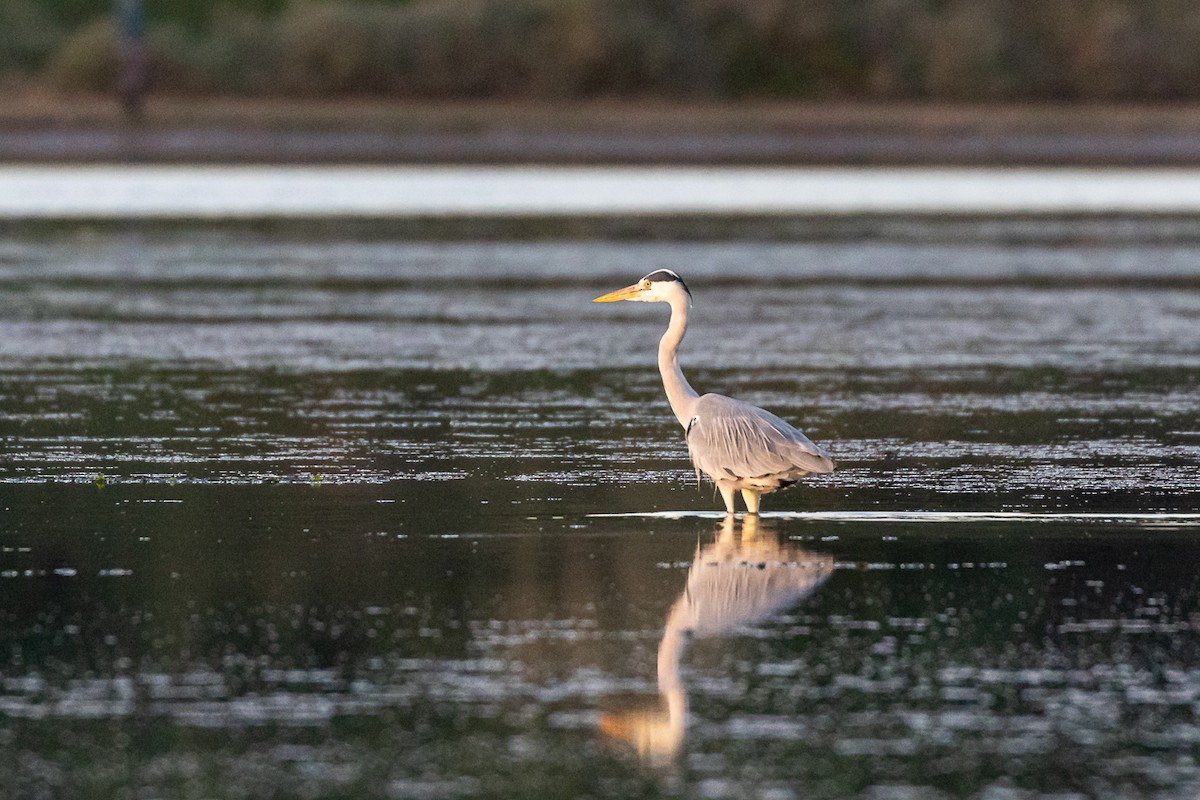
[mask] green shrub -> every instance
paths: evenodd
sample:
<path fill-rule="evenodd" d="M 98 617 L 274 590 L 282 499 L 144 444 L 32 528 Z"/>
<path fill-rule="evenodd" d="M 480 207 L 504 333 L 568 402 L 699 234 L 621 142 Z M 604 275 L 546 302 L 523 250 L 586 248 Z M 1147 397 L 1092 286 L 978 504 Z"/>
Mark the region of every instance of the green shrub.
<path fill-rule="evenodd" d="M 1200 97 L 1200 4 L 1192 0 L 1045 0 L 1019 4 L 1008 0 L 352 0 L 237 0 L 215 5 L 201 0 L 158 4 L 147 1 L 155 85 L 168 91 L 305 95 L 372 94 L 436 98 L 649 96 L 717 98 L 772 97 L 920 98 L 962 100 L 1189 99 Z M 0 72 L 41 72 L 52 85 L 75 90 L 108 90 L 116 78 L 116 46 L 111 24 L 102 16 L 66 35 L 62 7 L 33 0 L 0 0 Z M 112 3 L 79 0 L 73 18 Z"/>
<path fill-rule="evenodd" d="M 115 91 L 120 69 L 118 39 L 114 23 L 109 19 L 101 18 L 81 28 L 68 37 L 55 53 L 46 68 L 46 77 L 50 84 L 57 88 L 68 91 Z"/>
<path fill-rule="evenodd" d="M 280 46 L 275 28 L 275 20 L 243 11 L 232 6 L 222 5 L 215 10 L 208 35 L 191 40 L 192 48 L 179 58 L 190 68 L 192 82 L 206 92 L 225 94 L 259 94 L 280 92 L 279 83 Z"/>
<path fill-rule="evenodd" d="M 292 4 L 275 25 L 274 34 L 277 63 L 276 85 L 280 91 L 303 94 L 325 94 L 355 92 L 377 92 L 390 88 L 391 76 L 387 67 L 390 32 L 395 11 L 385 7 L 336 2 L 299 2 Z"/>
<path fill-rule="evenodd" d="M 44 5 L 32 0 L 0 0 L 0 74 L 27 74 L 41 67 L 55 50 L 60 47 L 66 35 L 65 29 L 46 13 Z"/>

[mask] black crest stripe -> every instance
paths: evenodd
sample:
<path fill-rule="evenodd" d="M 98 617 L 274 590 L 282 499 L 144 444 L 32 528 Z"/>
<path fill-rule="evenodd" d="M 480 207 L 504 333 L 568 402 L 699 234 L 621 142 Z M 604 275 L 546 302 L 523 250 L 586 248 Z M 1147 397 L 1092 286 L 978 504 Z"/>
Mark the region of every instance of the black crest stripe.
<path fill-rule="evenodd" d="M 691 297 L 691 293 L 686 284 L 678 275 L 669 270 L 661 269 L 645 276 L 644 280 L 652 282 L 678 282 Z"/>

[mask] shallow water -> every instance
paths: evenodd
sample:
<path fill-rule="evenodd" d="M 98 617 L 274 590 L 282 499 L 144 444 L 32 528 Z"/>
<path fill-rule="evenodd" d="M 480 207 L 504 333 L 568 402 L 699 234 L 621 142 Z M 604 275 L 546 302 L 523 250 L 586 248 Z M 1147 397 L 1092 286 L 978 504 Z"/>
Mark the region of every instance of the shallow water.
<path fill-rule="evenodd" d="M 1200 213 L 1200 169 L 884 167 L 843 168 L 751 167 L 378 166 L 148 165 L 0 165 L 0 217 L 14 219 L 207 219 L 329 217 L 547 216 L 551 217 L 689 214 L 845 215 L 850 214 L 1052 215 L 1073 214 L 1187 214 Z"/>
<path fill-rule="evenodd" d="M 892 238 L 790 241 L 442 241 L 273 234 L 221 228 L 44 229 L 0 238 L 0 614 L 1 783 L 21 796 L 438 797 L 1077 798 L 1193 798 L 1200 787 L 1200 598 L 1198 591 L 1200 245 L 1162 237 L 1154 223 L 1123 220 L 1119 238 L 1064 220 L 1052 243 L 1013 242 L 966 223 Z M 593 306 L 589 299 L 663 266 L 684 274 L 697 300 L 682 360 L 695 386 L 754 400 L 797 422 L 838 457 L 839 470 L 764 501 L 772 517 L 725 526 L 710 488 L 697 487 L 652 364 L 666 309 L 644 305 Z"/>

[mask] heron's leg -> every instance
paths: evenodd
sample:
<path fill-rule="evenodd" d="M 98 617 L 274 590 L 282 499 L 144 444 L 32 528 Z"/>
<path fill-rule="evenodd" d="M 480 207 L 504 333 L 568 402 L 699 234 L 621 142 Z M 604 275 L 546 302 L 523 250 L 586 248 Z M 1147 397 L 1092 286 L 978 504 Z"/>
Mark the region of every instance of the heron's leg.
<path fill-rule="evenodd" d="M 733 486 L 725 484 L 718 484 L 718 488 L 722 496 L 728 514 L 733 514 L 735 510 L 735 491 Z"/>
<path fill-rule="evenodd" d="M 748 489 L 742 489 L 741 493 L 749 514 L 757 515 L 759 512 L 759 506 L 760 494 Z"/>

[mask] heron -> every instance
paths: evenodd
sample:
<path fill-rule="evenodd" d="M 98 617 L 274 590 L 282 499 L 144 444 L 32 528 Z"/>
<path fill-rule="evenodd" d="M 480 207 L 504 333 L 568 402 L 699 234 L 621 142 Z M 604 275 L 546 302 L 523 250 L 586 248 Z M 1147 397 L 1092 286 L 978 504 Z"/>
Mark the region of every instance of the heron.
<path fill-rule="evenodd" d="M 595 298 L 594 302 L 634 301 L 668 303 L 671 309 L 670 323 L 658 346 L 658 365 L 670 408 L 685 432 L 685 438 L 693 466 L 712 480 L 722 496 L 728 515 L 735 512 L 735 495 L 740 490 L 748 514 L 758 515 L 761 496 L 792 485 L 808 474 L 832 472 L 834 465 L 832 457 L 791 424 L 763 408 L 716 393 L 699 395 L 684 377 L 677 358 L 679 346 L 685 335 L 692 295 L 681 277 L 670 269 L 660 269 L 643 277 L 637 283 Z"/>

